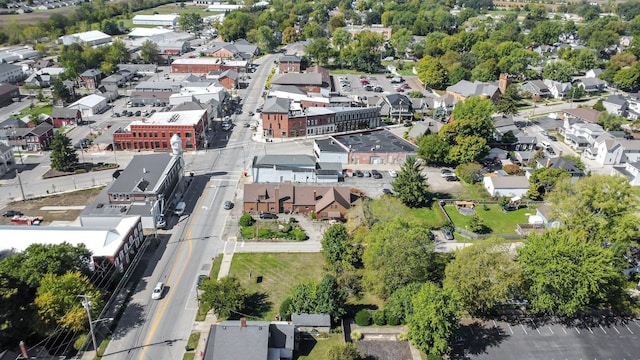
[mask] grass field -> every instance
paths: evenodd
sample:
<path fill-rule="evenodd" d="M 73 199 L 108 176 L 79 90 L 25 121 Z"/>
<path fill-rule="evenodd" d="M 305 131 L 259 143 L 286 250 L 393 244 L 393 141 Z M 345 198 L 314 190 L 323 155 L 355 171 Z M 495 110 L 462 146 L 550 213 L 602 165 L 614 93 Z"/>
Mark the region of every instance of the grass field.
<path fill-rule="evenodd" d="M 399 199 L 391 197 L 384 197 L 383 199 L 373 200 L 368 203 L 372 215 L 377 219 L 382 222 L 390 221 L 395 218 L 399 217 L 408 221 L 412 221 L 424 224 L 433 227 L 439 227 L 443 225 L 445 220 L 434 207 L 418 208 L 411 209 L 402 204 Z"/>
<path fill-rule="evenodd" d="M 528 223 L 528 215 L 535 215 L 535 209 L 531 207 L 526 208 L 522 208 L 518 210 L 505 213 L 498 204 L 494 205 L 488 205 L 488 211 L 484 210 L 482 205 L 474 207 L 476 214 L 483 220 L 484 224 L 492 230 L 491 234 L 515 234 L 515 229 L 517 224 Z M 454 205 L 446 205 L 445 209 L 455 225 L 463 229 L 469 222 L 472 216 L 466 216 L 459 213 Z"/>
<path fill-rule="evenodd" d="M 236 253 L 233 257 L 229 274 L 236 276 L 250 294 L 261 294 L 266 296 L 262 302 L 268 303 L 264 310 L 255 315 L 265 320 L 273 320 L 278 312 L 280 304 L 289 294 L 292 287 L 296 284 L 313 280 L 319 281 L 324 273 L 323 267 L 324 259 L 320 253 Z"/>
<path fill-rule="evenodd" d="M 309 340 L 302 341 L 300 344 L 298 360 L 328 360 L 328 353 L 332 346 L 344 343 L 342 342 L 342 334 L 329 334 L 329 337 L 325 339 Z"/>

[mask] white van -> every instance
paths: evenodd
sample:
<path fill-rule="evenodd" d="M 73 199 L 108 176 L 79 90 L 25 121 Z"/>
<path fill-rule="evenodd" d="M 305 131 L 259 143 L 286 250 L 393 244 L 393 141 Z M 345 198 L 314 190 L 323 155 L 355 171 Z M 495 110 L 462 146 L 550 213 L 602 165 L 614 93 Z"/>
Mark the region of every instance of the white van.
<path fill-rule="evenodd" d="M 186 206 L 185 202 L 179 202 L 176 206 L 174 213 L 179 216 L 183 215 L 183 214 L 185 210 Z"/>
<path fill-rule="evenodd" d="M 549 143 L 545 141 L 541 141 L 541 143 L 540 144 L 543 149 L 547 149 L 547 148 L 551 147 L 550 143 Z"/>

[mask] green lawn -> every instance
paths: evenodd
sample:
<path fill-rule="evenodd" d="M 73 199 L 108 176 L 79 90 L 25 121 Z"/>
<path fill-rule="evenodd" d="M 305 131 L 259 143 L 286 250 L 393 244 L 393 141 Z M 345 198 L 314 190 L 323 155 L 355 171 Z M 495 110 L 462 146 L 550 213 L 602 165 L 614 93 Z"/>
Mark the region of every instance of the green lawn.
<path fill-rule="evenodd" d="M 344 343 L 342 342 L 342 334 L 329 334 L 328 339 L 306 340 L 301 342 L 300 347 L 298 353 L 299 353 L 298 360 L 328 360 L 328 353 L 332 346 Z"/>
<path fill-rule="evenodd" d="M 273 320 L 278 312 L 280 304 L 289 294 L 292 287 L 299 283 L 314 280 L 319 281 L 324 273 L 323 267 L 324 259 L 320 253 L 235 253 L 230 268 L 230 275 L 237 276 L 247 291 L 251 294 L 264 294 L 263 306 L 265 301 L 271 305 L 265 307 L 264 311 L 257 311 L 263 320 Z M 261 276 L 261 283 L 257 282 Z"/>
<path fill-rule="evenodd" d="M 492 234 L 515 234 L 515 229 L 517 224 L 528 223 L 528 215 L 535 215 L 535 209 L 531 207 L 526 208 L 522 208 L 518 210 L 505 213 L 498 204 L 494 205 L 488 205 L 489 211 L 484 210 L 484 205 L 476 206 L 474 210 L 479 217 L 483 220 L 484 224 L 492 230 Z M 460 214 L 454 205 L 446 205 L 445 209 L 456 226 L 463 228 L 467 225 L 471 217 Z"/>
<path fill-rule="evenodd" d="M 308 237 L 302 228 L 298 224 L 278 221 L 267 221 L 257 220 L 252 226 L 242 226 L 240 231 L 241 239 L 262 240 L 269 240 L 276 239 L 284 241 L 302 241 L 307 239 Z M 281 225 L 285 227 L 282 230 L 278 227 Z M 288 228 L 288 233 L 283 231 Z"/>
<path fill-rule="evenodd" d="M 464 195 L 463 199 L 483 200 L 487 200 L 491 198 L 488 192 L 484 187 L 482 183 L 471 184 L 461 181 L 461 183 L 466 190 L 466 195 Z"/>
<path fill-rule="evenodd" d="M 375 218 L 382 222 L 390 221 L 396 217 L 400 217 L 408 221 L 413 221 L 434 227 L 439 227 L 443 225 L 445 221 L 444 217 L 440 213 L 438 209 L 435 209 L 435 206 L 424 208 L 417 208 L 411 209 L 402 204 L 400 200 L 396 198 L 385 196 L 385 198 L 368 201 L 369 209 L 374 218 Z"/>

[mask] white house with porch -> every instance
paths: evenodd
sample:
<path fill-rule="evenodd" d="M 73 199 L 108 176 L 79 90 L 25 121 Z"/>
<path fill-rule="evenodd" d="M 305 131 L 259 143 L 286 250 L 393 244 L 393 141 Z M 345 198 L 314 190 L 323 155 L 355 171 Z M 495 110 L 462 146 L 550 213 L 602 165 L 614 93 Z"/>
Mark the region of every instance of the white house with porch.
<path fill-rule="evenodd" d="M 592 123 L 585 123 L 575 119 L 565 119 L 562 127 L 559 128 L 559 132 L 564 138 L 564 142 L 570 146 L 575 150 L 586 149 L 592 146 L 600 135 L 606 133 L 600 125 Z"/>

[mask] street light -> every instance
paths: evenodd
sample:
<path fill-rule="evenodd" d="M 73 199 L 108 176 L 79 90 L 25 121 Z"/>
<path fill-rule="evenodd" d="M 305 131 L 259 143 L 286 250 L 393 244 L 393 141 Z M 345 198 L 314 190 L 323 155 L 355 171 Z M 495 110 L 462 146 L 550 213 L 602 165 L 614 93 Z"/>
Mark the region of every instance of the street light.
<path fill-rule="evenodd" d="M 92 339 L 94 350 L 97 357 L 97 350 L 98 352 L 97 344 L 95 336 L 94 329 L 93 325 L 94 323 L 91 318 L 91 313 L 90 311 L 91 303 L 88 299 L 90 298 L 90 296 L 84 295 L 79 295 L 77 296 L 82 298 L 82 305 L 86 311 L 87 312 L 90 329 L 90 334 Z"/>

